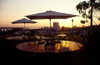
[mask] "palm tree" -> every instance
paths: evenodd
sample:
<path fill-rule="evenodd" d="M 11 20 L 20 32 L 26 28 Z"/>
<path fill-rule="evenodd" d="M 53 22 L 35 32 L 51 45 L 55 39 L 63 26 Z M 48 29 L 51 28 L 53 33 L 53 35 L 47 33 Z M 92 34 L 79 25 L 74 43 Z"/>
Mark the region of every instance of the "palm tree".
<path fill-rule="evenodd" d="M 100 11 L 100 0 L 96 1 L 98 0 L 90 0 L 87 2 L 85 1 L 81 2 L 77 5 L 76 6 L 77 11 L 81 14 L 82 17 L 87 19 L 91 19 L 91 21 L 90 25 L 92 26 L 93 19 L 93 15 L 94 9 L 96 11 Z M 95 17 L 100 21 L 100 17 L 97 16 L 97 13 Z M 86 21 L 87 23 L 87 20 Z"/>

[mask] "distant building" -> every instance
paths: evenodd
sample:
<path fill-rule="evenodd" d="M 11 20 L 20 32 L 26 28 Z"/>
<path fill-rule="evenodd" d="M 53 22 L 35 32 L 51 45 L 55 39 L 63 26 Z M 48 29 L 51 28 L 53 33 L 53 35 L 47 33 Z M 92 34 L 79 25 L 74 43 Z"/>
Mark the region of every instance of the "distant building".
<path fill-rule="evenodd" d="M 54 22 L 53 24 L 53 28 L 56 30 L 59 30 L 60 28 L 59 23 L 58 22 Z"/>

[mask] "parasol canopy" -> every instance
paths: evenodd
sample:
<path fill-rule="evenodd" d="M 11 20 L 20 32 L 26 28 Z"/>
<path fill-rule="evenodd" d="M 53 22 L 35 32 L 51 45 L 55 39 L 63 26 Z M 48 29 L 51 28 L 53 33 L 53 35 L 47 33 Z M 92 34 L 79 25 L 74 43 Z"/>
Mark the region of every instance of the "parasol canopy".
<path fill-rule="evenodd" d="M 17 20 L 13 22 L 11 22 L 12 24 L 23 23 L 24 23 L 24 30 L 25 28 L 25 23 L 33 23 L 33 24 L 38 22 L 33 21 L 23 18 L 24 19 Z"/>
<path fill-rule="evenodd" d="M 32 20 L 33 19 L 49 19 L 50 21 L 50 31 L 51 29 L 51 19 L 66 19 L 72 17 L 78 16 L 79 15 L 74 15 L 70 14 L 57 12 L 53 11 L 48 11 L 44 12 L 35 14 L 25 16 Z"/>

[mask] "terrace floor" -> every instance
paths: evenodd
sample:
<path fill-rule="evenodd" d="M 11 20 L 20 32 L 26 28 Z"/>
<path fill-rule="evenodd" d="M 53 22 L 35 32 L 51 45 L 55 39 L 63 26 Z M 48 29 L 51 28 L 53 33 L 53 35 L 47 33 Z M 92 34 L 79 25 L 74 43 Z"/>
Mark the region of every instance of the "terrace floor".
<path fill-rule="evenodd" d="M 1 41 L 0 39 L 1 50 L 2 48 L 1 53 L 1 57 L 2 55 L 1 60 L 2 58 L 1 63 L 4 65 L 41 65 L 39 64 L 48 65 L 100 65 L 100 53 L 97 49 L 97 52 L 94 47 L 92 50 L 87 48 L 79 49 L 81 50 L 71 51 L 71 49 L 70 49 L 69 53 L 67 50 L 67 52 L 63 52 L 63 51 L 60 53 L 55 52 L 53 53 L 47 53 L 46 54 L 46 50 L 43 47 L 42 49 L 43 51 L 44 49 L 45 53 L 37 53 L 34 51 L 32 51 L 22 50 L 23 49 L 29 47 L 30 49 L 31 50 L 35 50 L 33 49 L 34 47 L 36 51 L 37 50 L 41 49 L 41 46 L 43 46 L 43 45 L 39 45 L 38 49 L 36 48 L 37 46 L 38 45 L 33 43 L 35 42 L 31 42 L 29 45 L 28 42 L 24 42 L 21 40 L 7 40 L 4 38 L 11 36 L 9 35 L 0 35 L 0 37 Z M 74 37 L 77 42 L 81 42 L 81 40 L 81 39 L 83 39 L 78 36 L 74 35 Z M 60 50 L 63 48 L 69 48 L 71 47 L 63 47 L 63 45 L 61 45 Z M 74 40 L 71 36 L 70 39 L 71 41 L 75 41 Z M 51 50 L 49 46 L 47 50 Z M 20 48 L 19 50 L 18 50 L 17 46 L 18 47 Z M 70 43 L 65 44 L 67 45 Z M 76 43 L 75 45 L 77 46 Z M 21 46 L 22 48 L 21 50 L 21 48 Z"/>

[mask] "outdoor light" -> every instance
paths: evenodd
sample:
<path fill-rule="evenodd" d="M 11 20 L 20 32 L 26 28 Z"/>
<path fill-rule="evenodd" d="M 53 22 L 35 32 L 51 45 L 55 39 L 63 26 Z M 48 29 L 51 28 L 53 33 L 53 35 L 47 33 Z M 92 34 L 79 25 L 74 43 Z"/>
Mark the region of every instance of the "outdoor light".
<path fill-rule="evenodd" d="M 73 26 L 73 22 L 74 20 L 72 18 L 72 28 Z"/>
<path fill-rule="evenodd" d="M 72 23 L 74 21 L 72 18 Z"/>

